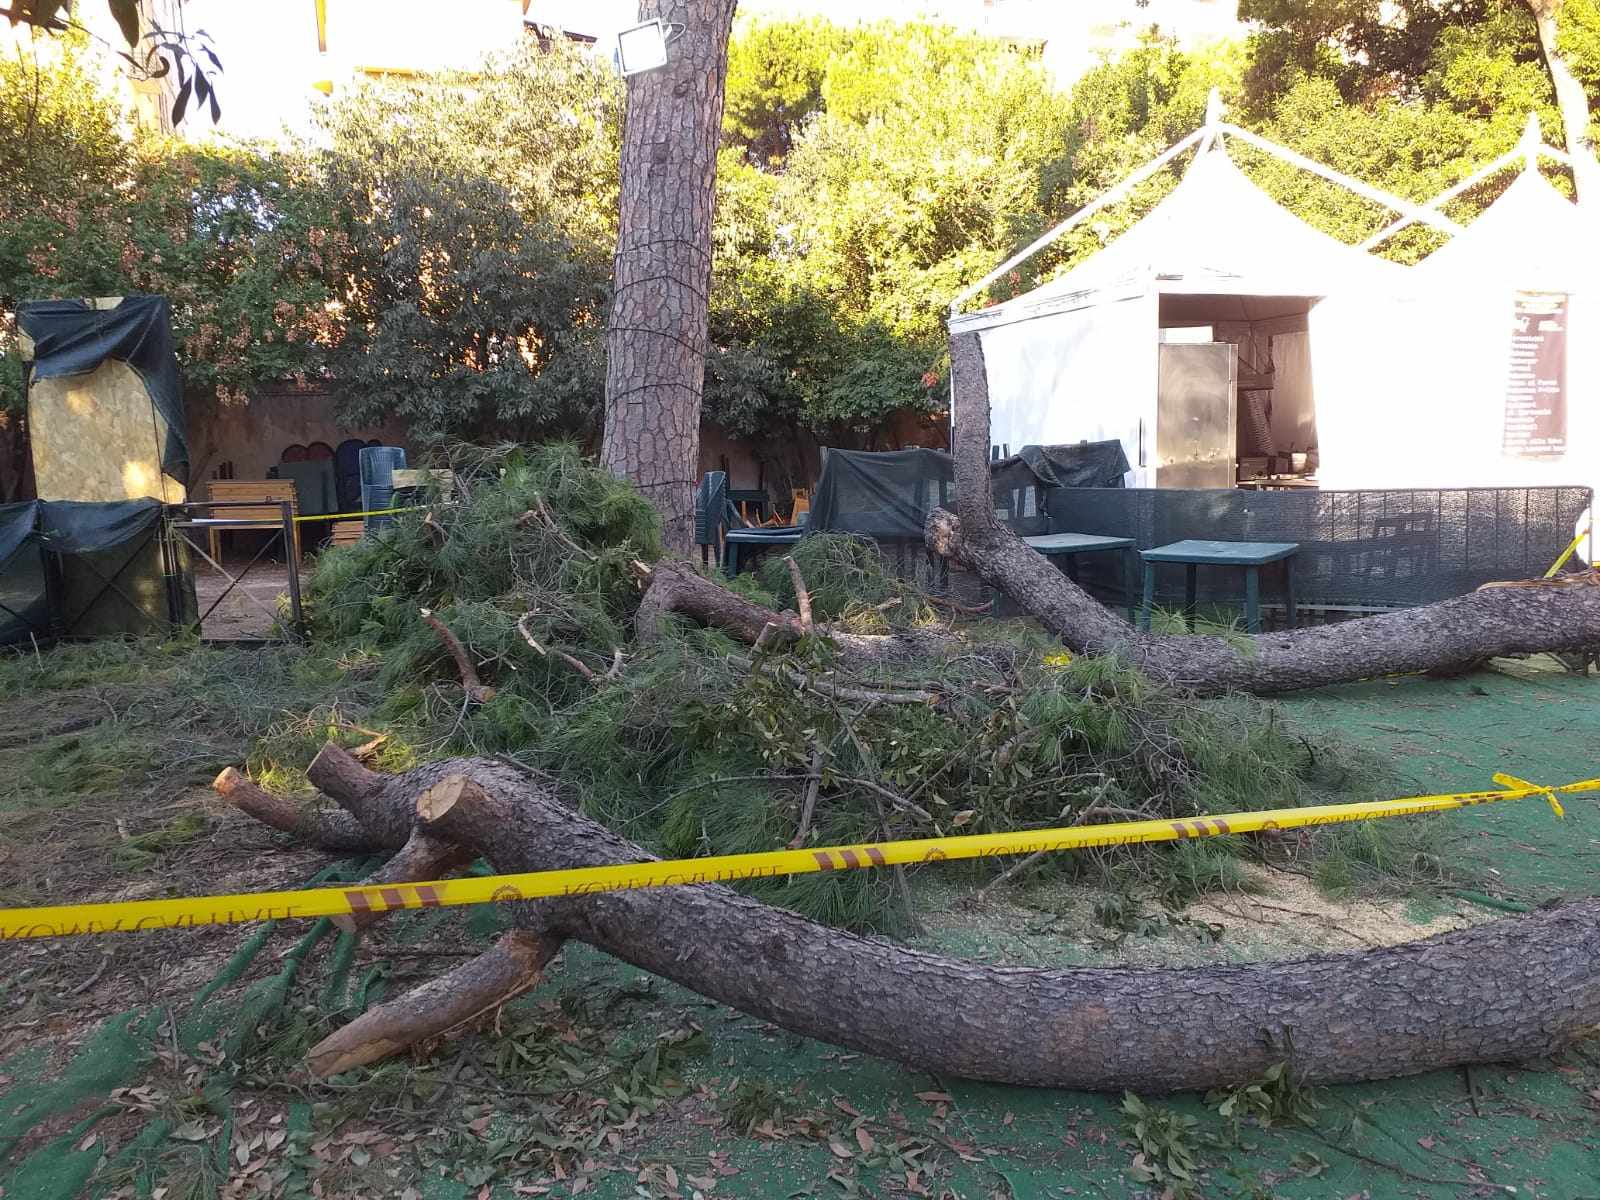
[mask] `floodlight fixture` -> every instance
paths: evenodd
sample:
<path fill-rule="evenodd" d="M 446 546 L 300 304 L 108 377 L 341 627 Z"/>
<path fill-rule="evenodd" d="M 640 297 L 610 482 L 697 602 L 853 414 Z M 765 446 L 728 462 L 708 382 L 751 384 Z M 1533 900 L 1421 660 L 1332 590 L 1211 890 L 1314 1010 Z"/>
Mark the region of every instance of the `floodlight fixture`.
<path fill-rule="evenodd" d="M 663 67 L 668 63 L 668 46 L 673 37 L 667 25 L 657 18 L 618 32 L 615 58 L 618 70 L 624 78 Z"/>

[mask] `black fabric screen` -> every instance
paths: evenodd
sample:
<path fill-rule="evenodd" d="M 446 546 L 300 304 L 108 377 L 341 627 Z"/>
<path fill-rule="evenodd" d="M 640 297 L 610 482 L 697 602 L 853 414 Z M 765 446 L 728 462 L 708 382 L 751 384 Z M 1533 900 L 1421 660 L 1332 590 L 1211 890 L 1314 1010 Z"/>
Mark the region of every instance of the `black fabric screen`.
<path fill-rule="evenodd" d="M 39 505 L 37 501 L 0 505 L 0 645 L 27 641 L 30 635 L 40 638 L 49 636 L 49 615 L 43 554 L 35 534 Z"/>
<path fill-rule="evenodd" d="M 193 582 L 186 559 L 162 538 L 161 502 L 147 499 L 105 503 L 37 501 L 0 506 L 0 645 L 54 638 L 159 633 L 197 618 Z"/>
<path fill-rule="evenodd" d="M 921 541 L 927 513 L 934 507 L 951 507 L 954 501 L 954 464 L 950 454 L 926 448 L 874 453 L 827 448 L 811 509 L 810 528 L 817 531 L 847 532 L 882 541 Z M 1114 441 L 1061 446 L 1025 447 L 1020 454 L 991 463 L 991 478 L 997 515 L 1018 533 L 1035 534 L 1049 531 L 1049 494 L 1066 487 L 1119 486 L 1128 465 L 1119 443 Z"/>

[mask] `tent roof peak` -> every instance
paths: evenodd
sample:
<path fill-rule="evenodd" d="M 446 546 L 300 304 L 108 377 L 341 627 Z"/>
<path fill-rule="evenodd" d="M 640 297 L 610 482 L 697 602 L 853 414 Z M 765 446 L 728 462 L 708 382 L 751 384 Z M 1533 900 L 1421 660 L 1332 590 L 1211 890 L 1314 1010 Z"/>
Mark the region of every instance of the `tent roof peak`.
<path fill-rule="evenodd" d="M 1419 221 L 1459 234 L 1462 227 L 1431 207 L 1417 205 L 1311 159 L 1291 149 L 1223 120 L 1224 108 L 1220 90 L 1214 87 L 1208 96 L 1205 123 L 1123 179 L 951 299 L 949 311 L 951 317 L 958 315 L 963 304 L 1020 264 L 1048 246 L 1099 211 L 1128 197 L 1138 185 L 1157 173 L 1194 145 L 1198 150 L 1189 170 L 1216 151 L 1233 166 L 1224 148 L 1224 137 L 1231 137 L 1404 215 L 1408 223 Z"/>
<path fill-rule="evenodd" d="M 1530 112 L 1519 146 L 1519 150 L 1524 162 L 1524 170 L 1532 170 L 1537 168 L 1538 159 L 1542 145 L 1542 137 L 1538 113 Z"/>
<path fill-rule="evenodd" d="M 1571 159 L 1565 152 L 1543 142 L 1541 126 L 1537 112 L 1531 112 L 1517 144 L 1428 201 L 1427 208 L 1437 211 L 1472 188 L 1513 167 L 1518 167 L 1521 173 L 1538 174 L 1540 159 L 1546 159 L 1571 167 Z M 1416 222 L 1408 215 L 1404 215 L 1361 243 L 1360 249 L 1371 250 Z M 1458 227 L 1453 233 L 1462 232 Z"/>

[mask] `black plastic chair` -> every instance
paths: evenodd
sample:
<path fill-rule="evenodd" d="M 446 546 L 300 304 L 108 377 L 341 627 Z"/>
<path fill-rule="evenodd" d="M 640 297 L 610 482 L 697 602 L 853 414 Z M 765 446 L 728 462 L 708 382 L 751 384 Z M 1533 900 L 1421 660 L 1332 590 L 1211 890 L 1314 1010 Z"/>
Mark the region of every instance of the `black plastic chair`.
<path fill-rule="evenodd" d="M 721 471 L 708 471 L 702 479 L 696 492 L 695 511 L 695 542 L 700 547 L 702 564 L 722 566 L 723 546 L 723 535 L 729 524 L 729 508 L 727 474 Z"/>

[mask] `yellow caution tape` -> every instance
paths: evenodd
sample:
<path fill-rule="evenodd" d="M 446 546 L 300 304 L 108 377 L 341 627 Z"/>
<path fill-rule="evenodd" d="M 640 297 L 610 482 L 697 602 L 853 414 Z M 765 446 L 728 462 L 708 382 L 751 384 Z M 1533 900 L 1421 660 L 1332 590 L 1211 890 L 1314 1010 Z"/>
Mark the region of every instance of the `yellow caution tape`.
<path fill-rule="evenodd" d="M 1581 529 L 1544 575 L 1544 578 L 1553 578 L 1574 554 L 1581 543 L 1589 534 L 1592 523 L 1592 518 L 1585 521 Z"/>
<path fill-rule="evenodd" d="M 292 518 L 295 523 L 360 518 L 378 515 L 384 515 L 414 511 L 441 506 L 442 505 L 416 505 L 412 506 L 354 512 L 326 514 L 299 515 Z"/>
<path fill-rule="evenodd" d="M 1492 780 L 1503 788 L 1516 789 L 1537 788 L 1538 786 L 1520 778 L 1503 773 L 1495 773 Z M 1557 817 L 1564 818 L 1565 812 L 1556 795 L 1554 790 L 1540 789 Z"/>
<path fill-rule="evenodd" d="M 0 910 L 0 940 L 192 927 L 276 919 L 324 917 L 369 912 L 587 895 L 611 891 L 729 882 L 817 872 L 1172 841 L 1431 813 L 1481 804 L 1543 796 L 1555 804 L 1555 793 L 1600 791 L 1600 778 L 1552 788 L 1518 781 L 1501 790 L 1420 796 L 1383 801 L 1242 812 L 1174 820 L 1157 820 L 694 858 L 392 885 L 357 885 L 299 890 Z"/>

